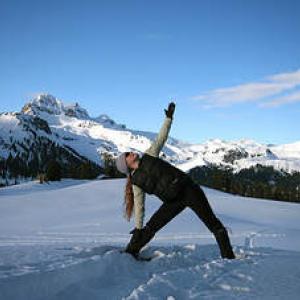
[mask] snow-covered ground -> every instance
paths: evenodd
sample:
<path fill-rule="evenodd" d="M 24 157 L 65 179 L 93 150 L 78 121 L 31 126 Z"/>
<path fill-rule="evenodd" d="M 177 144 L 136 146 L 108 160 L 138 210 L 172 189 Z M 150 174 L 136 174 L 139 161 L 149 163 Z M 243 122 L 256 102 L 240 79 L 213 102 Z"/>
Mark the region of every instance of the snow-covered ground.
<path fill-rule="evenodd" d="M 41 185 L 36 182 L 25 183 L 17 186 L 0 189 L 0 300 L 31 299 L 160 299 L 299 299 L 300 291 L 300 205 L 273 201 L 239 197 L 204 188 L 209 200 L 217 215 L 231 232 L 230 236 L 235 252 L 240 258 L 236 260 L 224 260 L 220 258 L 218 247 L 212 235 L 192 211 L 187 209 L 159 232 L 155 238 L 143 251 L 147 255 L 156 254 L 155 258 L 149 262 L 137 262 L 130 255 L 118 253 L 129 240 L 133 222 L 129 223 L 122 218 L 122 204 L 125 179 L 89 181 L 64 180 L 60 182 Z M 160 204 L 160 200 L 154 197 L 146 196 L 146 221 Z"/>

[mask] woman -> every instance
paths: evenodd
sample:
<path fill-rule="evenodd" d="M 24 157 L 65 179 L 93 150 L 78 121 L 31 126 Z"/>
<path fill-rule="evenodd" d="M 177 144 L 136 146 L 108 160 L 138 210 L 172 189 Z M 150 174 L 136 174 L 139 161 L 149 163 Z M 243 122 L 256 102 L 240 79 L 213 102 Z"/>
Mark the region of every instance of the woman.
<path fill-rule="evenodd" d="M 121 172 L 127 175 L 127 181 L 125 193 L 125 210 L 126 216 L 129 221 L 134 208 L 135 218 L 135 229 L 131 231 L 132 237 L 126 248 L 125 252 L 129 253 L 137 259 L 140 250 L 144 246 L 152 239 L 157 232 L 177 215 L 187 207 L 192 209 L 214 235 L 219 246 L 222 258 L 235 259 L 226 228 L 215 215 L 203 191 L 199 185 L 195 184 L 191 178 L 184 172 L 165 161 L 159 158 L 159 154 L 168 136 L 173 118 L 175 108 L 175 104 L 171 102 L 165 111 L 166 117 L 163 125 L 156 139 L 141 157 L 136 152 L 125 152 L 118 156 L 116 163 L 117 169 Z M 145 192 L 156 195 L 164 202 L 152 216 L 143 228 Z"/>

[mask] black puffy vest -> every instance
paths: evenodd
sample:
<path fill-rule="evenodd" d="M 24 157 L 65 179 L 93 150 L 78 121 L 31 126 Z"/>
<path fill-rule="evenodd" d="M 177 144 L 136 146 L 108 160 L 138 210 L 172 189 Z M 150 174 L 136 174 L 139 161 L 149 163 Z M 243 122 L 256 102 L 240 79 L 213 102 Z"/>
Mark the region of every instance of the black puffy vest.
<path fill-rule="evenodd" d="M 140 160 L 139 166 L 135 171 L 132 176 L 132 183 L 138 186 L 142 189 L 149 194 L 153 194 L 160 198 L 163 201 L 172 201 L 179 193 L 190 178 L 186 173 L 175 167 L 166 161 L 162 159 L 149 155 L 145 153 Z"/>

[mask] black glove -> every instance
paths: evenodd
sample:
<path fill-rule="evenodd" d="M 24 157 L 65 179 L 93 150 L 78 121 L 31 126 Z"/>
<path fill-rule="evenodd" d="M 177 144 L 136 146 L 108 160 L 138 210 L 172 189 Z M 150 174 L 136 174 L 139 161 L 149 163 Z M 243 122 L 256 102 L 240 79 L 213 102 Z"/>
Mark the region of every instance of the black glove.
<path fill-rule="evenodd" d="M 129 232 L 133 235 L 132 236 L 129 243 L 128 244 L 125 250 L 125 252 L 132 254 L 135 257 L 137 257 L 140 249 L 139 243 L 140 243 L 142 235 L 142 229 L 135 228 Z"/>
<path fill-rule="evenodd" d="M 136 257 L 137 257 L 140 250 L 144 245 L 150 241 L 155 234 L 155 232 L 153 232 L 147 225 L 141 229 L 134 228 L 131 232 L 132 236 L 125 250 L 125 252 L 129 253 Z"/>
<path fill-rule="evenodd" d="M 170 102 L 168 106 L 168 109 L 164 109 L 165 113 L 167 117 L 172 119 L 175 109 L 175 104 L 174 102 Z"/>
<path fill-rule="evenodd" d="M 130 234 L 136 234 L 142 230 L 143 229 L 134 228 L 134 229 L 130 231 Z"/>

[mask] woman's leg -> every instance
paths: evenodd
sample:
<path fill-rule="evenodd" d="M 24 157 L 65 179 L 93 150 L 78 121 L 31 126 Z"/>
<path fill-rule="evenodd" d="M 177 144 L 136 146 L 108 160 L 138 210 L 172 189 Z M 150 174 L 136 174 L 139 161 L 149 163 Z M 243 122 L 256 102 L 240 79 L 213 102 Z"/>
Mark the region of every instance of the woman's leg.
<path fill-rule="evenodd" d="M 186 206 L 180 201 L 173 201 L 175 202 L 168 203 L 164 202 L 159 208 L 151 217 L 145 226 L 151 229 L 151 231 L 156 232 L 158 231 L 174 218 L 177 215 L 182 211 L 183 211 Z"/>
<path fill-rule="evenodd" d="M 196 184 L 190 184 L 186 189 L 183 199 L 183 203 L 192 209 L 214 235 L 220 249 L 221 254 L 223 258 L 231 258 L 229 259 L 235 258 L 230 242 L 227 231 L 221 222 L 216 216 L 213 211 L 210 205 L 206 196 L 200 186 Z"/>
<path fill-rule="evenodd" d="M 155 233 L 163 227 L 177 215 L 186 207 L 182 202 L 177 201 L 172 203 L 163 203 L 159 208 L 152 216 L 141 231 L 133 235 L 125 251 L 132 254 L 132 255 L 137 256 L 139 251 L 154 237 Z"/>
<path fill-rule="evenodd" d="M 188 185 L 183 196 L 182 202 L 193 210 L 211 232 L 214 232 L 219 229 L 224 227 L 220 220 L 217 218 L 212 209 L 205 194 L 199 185 L 193 183 Z"/>

